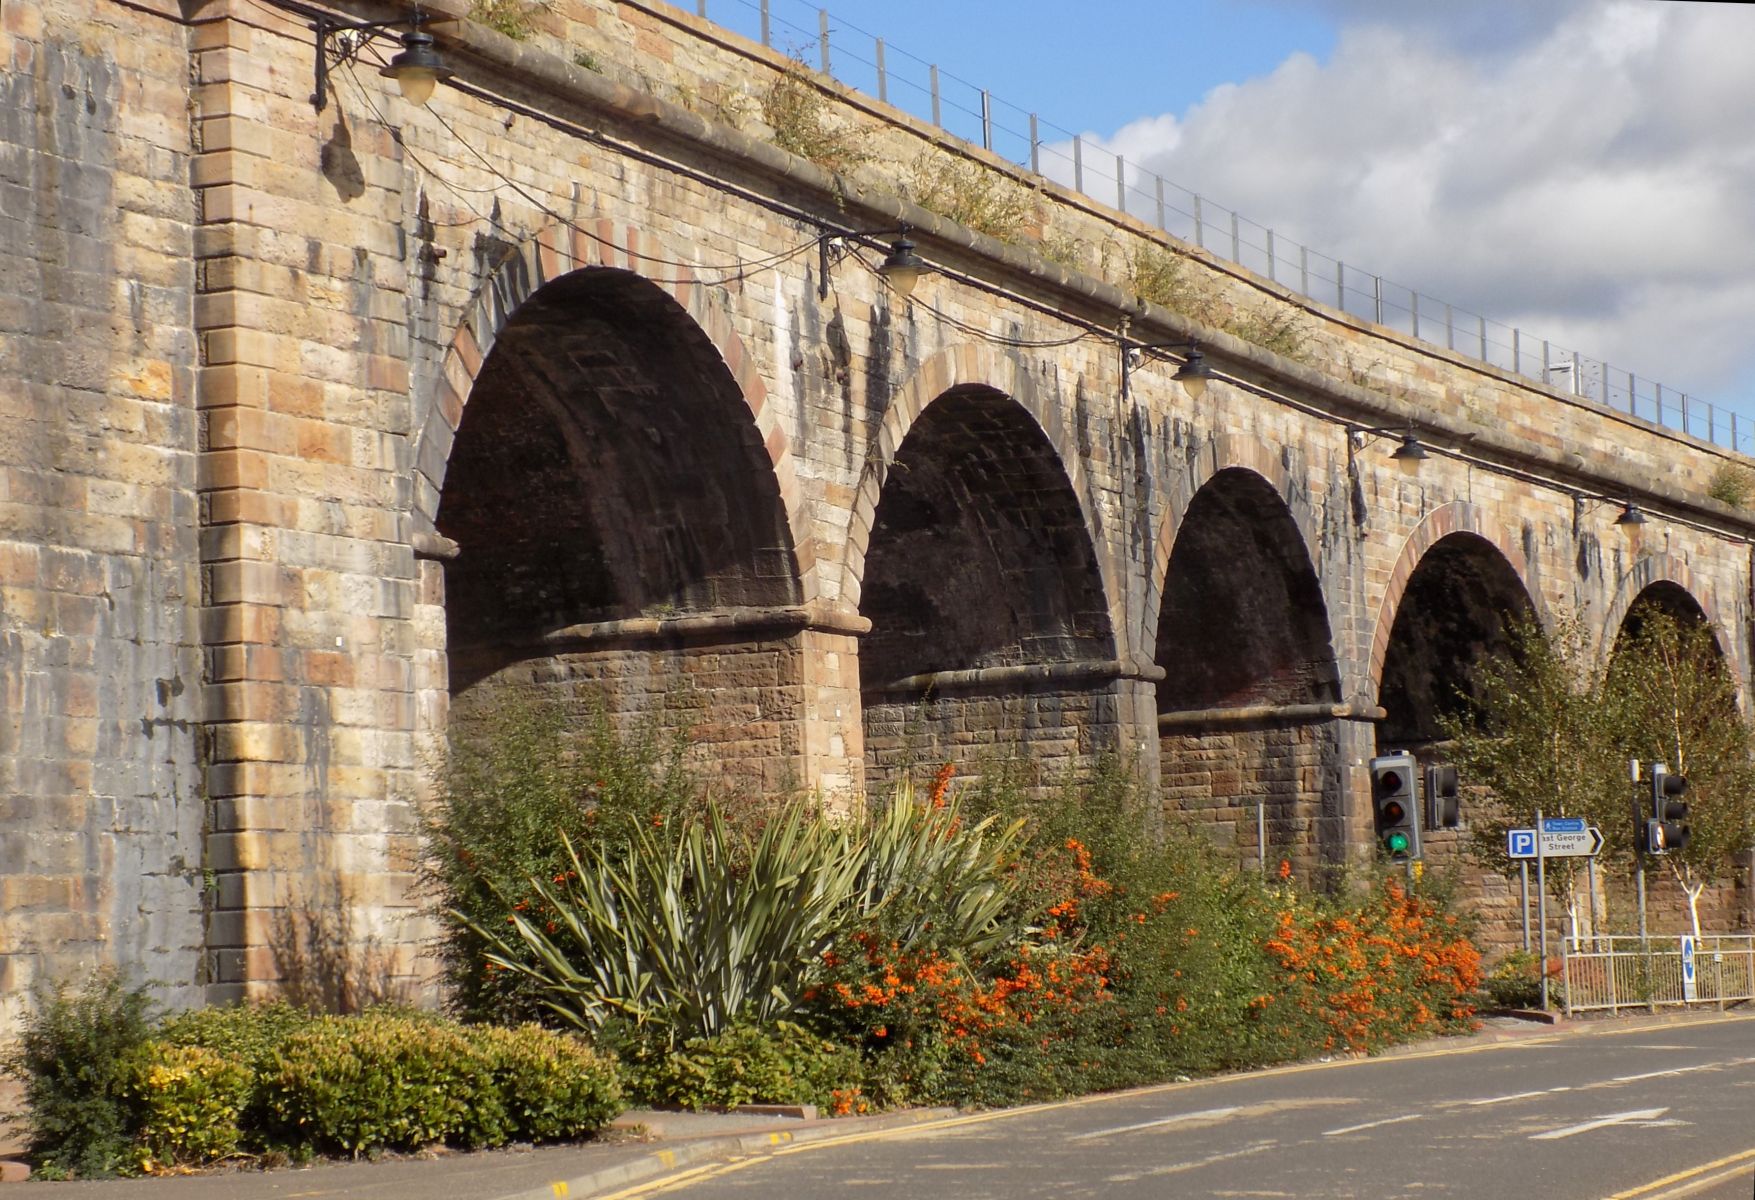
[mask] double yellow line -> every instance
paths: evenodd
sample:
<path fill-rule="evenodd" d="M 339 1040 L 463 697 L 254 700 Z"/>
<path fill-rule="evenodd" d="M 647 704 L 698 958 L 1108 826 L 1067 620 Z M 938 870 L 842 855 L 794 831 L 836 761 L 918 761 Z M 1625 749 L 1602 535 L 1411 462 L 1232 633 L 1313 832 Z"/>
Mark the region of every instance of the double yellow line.
<path fill-rule="evenodd" d="M 1703 1188 L 1731 1179 L 1739 1174 L 1745 1165 L 1755 1165 L 1755 1147 L 1747 1150 L 1667 1176 L 1635 1188 L 1613 1194 L 1604 1200 L 1668 1200 L 1692 1194 Z"/>

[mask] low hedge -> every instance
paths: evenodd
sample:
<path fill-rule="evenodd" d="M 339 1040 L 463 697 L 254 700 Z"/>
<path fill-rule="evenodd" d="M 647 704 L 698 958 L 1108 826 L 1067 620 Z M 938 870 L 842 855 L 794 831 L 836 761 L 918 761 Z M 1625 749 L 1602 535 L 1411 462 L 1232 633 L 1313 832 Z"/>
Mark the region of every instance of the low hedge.
<path fill-rule="evenodd" d="M 622 1087 L 618 1062 L 574 1036 L 537 1027 L 464 1026 L 450 1019 L 414 1010 L 380 1009 L 349 1017 L 315 1016 L 283 1004 L 198 1010 L 149 1021 L 144 989 L 125 989 L 105 976 L 78 993 L 54 992 L 27 1024 L 22 1047 L 5 1065 L 26 1080 L 30 1158 L 50 1178 L 185 1170 L 247 1151 L 271 1160 L 322 1153 L 353 1155 L 412 1149 L 436 1142 L 471 1148 L 584 1137 L 600 1129 L 621 1111 Z"/>

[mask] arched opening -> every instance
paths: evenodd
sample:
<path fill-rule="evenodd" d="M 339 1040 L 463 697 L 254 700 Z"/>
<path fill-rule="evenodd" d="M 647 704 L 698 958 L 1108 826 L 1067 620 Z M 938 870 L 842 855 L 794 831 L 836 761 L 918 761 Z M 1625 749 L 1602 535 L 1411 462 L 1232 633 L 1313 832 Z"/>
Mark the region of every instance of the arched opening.
<path fill-rule="evenodd" d="M 1653 616 L 1662 616 L 1682 626 L 1710 626 L 1703 607 L 1682 585 L 1669 580 L 1658 580 L 1646 586 L 1635 596 L 1615 634 L 1615 650 L 1632 641 L 1637 641 Z M 1715 631 L 1712 640 L 1722 656 L 1724 647 L 1718 646 Z"/>
<path fill-rule="evenodd" d="M 1158 687 L 1161 775 L 1166 807 L 1199 817 L 1216 842 L 1234 847 L 1241 859 L 1265 861 L 1276 854 L 1312 867 L 1320 851 L 1315 841 L 1336 748 L 1332 707 L 1339 699 L 1338 675 L 1322 591 L 1298 525 L 1274 486 L 1254 471 L 1230 467 L 1220 471 L 1198 490 L 1181 519 L 1167 568 L 1157 634 L 1155 663 L 1166 672 Z"/>
<path fill-rule="evenodd" d="M 868 782 L 874 786 L 919 762 L 974 759 L 982 754 L 1024 747 L 1036 758 L 1065 761 L 1112 742 L 1118 718 L 1112 695 L 1113 640 L 1096 559 L 1076 496 L 1052 444 L 1021 405 L 989 387 L 958 387 L 931 402 L 899 447 L 880 493 L 865 563 L 860 611 L 873 625 L 861 648 L 861 681 L 865 699 Z"/>
<path fill-rule="evenodd" d="M 717 350 L 688 314 L 660 287 L 627 271 L 592 268 L 573 272 L 542 287 L 512 313 L 474 382 L 445 472 L 436 528 L 461 548 L 444 567 L 446 646 L 454 715 L 481 709 L 508 687 L 559 699 L 581 711 L 602 702 L 618 717 L 662 713 L 667 721 L 686 722 L 733 774 L 782 777 L 795 735 L 775 723 L 798 706 L 797 624 L 788 630 L 775 613 L 799 602 L 798 575 L 777 480 L 753 417 Z"/>
<path fill-rule="evenodd" d="M 1386 714 L 1377 731 L 1378 750 L 1424 750 L 1441 740 L 1443 719 L 1465 713 L 1479 700 L 1478 664 L 1512 652 L 1511 627 L 1534 616 L 1533 604 L 1514 568 L 1491 542 L 1471 532 L 1449 534 L 1432 545 L 1416 564 L 1397 608 L 1382 669 L 1378 701 Z"/>

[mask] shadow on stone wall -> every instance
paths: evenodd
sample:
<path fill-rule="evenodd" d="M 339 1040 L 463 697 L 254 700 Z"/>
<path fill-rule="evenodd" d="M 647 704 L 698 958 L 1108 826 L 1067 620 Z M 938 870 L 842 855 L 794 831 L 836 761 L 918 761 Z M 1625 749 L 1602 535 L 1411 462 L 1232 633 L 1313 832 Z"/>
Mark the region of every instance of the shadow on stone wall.
<path fill-rule="evenodd" d="M 352 1013 L 377 1004 L 413 1005 L 419 999 L 412 981 L 398 970 L 399 958 L 394 944 L 375 935 L 362 937 L 355 931 L 351 912 L 345 904 L 334 909 L 288 908 L 275 914 L 268 941 L 280 983 L 280 997 L 299 1007 L 321 1012 Z"/>

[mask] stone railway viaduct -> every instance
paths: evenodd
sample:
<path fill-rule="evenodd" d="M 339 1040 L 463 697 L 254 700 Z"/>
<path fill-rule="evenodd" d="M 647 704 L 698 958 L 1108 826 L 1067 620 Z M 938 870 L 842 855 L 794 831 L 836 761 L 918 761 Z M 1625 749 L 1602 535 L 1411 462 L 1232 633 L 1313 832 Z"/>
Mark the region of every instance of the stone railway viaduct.
<path fill-rule="evenodd" d="M 414 981 L 423 975 L 414 829 L 429 754 L 450 721 L 509 688 L 691 722 L 699 757 L 750 787 L 807 786 L 846 800 L 921 762 L 964 762 L 1020 744 L 1052 770 L 1119 750 L 1160 780 L 1164 804 L 1253 860 L 1258 801 L 1267 816 L 1267 855 L 1303 871 L 1370 852 L 1369 756 L 1434 741 L 1437 716 L 1513 614 L 1581 612 L 1605 649 L 1640 599 L 1708 622 L 1748 690 L 1752 520 L 1704 494 L 1722 450 L 1330 310 L 1205 256 L 656 0 L 559 0 L 517 41 L 463 19 L 433 26 L 456 77 L 421 108 L 365 63 L 336 70 L 325 110 L 313 108 L 314 11 L 277 0 L 0 0 L 0 682 L 0 1024 L 14 1019 L 32 982 L 110 961 L 170 983 L 172 1001 L 221 1000 L 270 987 L 318 954 Z M 910 201 L 930 172 L 966 190 L 1024 198 L 1026 218 L 1001 240 Z M 786 150 L 761 101 L 794 87 L 811 119 L 852 147 L 835 172 Z M 874 270 L 891 236 L 823 245 L 824 235 L 894 230 L 904 220 L 933 269 L 906 300 Z M 1123 342 L 1201 344 L 1218 377 L 1197 398 L 1174 379 L 1178 353 L 1124 365 Z M 1410 426 L 1433 453 L 1411 478 L 1388 455 Z M 1176 286 L 1142 301 L 1139 265 L 1157 262 Z M 402 10 L 335 0 L 335 17 L 386 20 Z M 1629 538 L 1613 522 L 1628 499 L 1652 518 Z M 1742 883 L 1719 893 L 1715 921 L 1748 906 Z"/>

